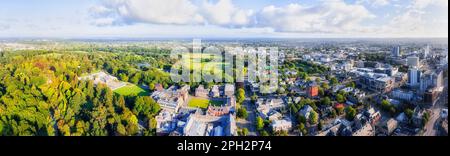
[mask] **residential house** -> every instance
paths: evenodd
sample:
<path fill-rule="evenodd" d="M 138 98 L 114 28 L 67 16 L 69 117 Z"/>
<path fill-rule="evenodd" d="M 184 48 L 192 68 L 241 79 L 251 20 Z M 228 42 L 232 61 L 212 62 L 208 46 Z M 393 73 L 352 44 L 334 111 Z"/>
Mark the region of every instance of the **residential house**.
<path fill-rule="evenodd" d="M 188 118 L 187 121 L 182 130 L 182 134 L 185 136 L 236 136 L 237 134 L 237 129 L 235 119 L 235 117 L 231 114 L 218 117 L 214 116 L 204 115 L 202 115 L 198 113 L 193 113 L 195 114 L 191 114 Z"/>
<path fill-rule="evenodd" d="M 210 95 L 212 97 L 220 97 L 219 85 L 218 87 L 218 85 L 214 85 L 211 90 Z"/>
<path fill-rule="evenodd" d="M 310 114 L 313 110 L 313 108 L 311 106 L 307 105 L 305 105 L 298 113 L 302 116 L 306 118 L 308 120 L 310 116 Z"/>
<path fill-rule="evenodd" d="M 174 122 L 173 118 L 174 114 L 168 111 L 162 110 L 156 117 L 155 115 L 155 119 L 157 123 L 156 127 L 156 131 L 158 135 L 167 134 L 168 134 L 175 130 L 176 126 L 176 122 Z"/>
<path fill-rule="evenodd" d="M 367 110 L 364 114 L 369 120 L 372 125 L 374 125 L 381 119 L 381 115 L 379 111 L 375 111 L 375 109 L 373 108 L 371 108 Z"/>
<path fill-rule="evenodd" d="M 158 91 L 154 91 L 151 96 L 161 107 L 164 110 L 174 113 L 178 112 L 179 108 L 184 104 L 187 102 L 189 95 L 188 90 L 189 92 L 189 86 L 186 85 L 179 89 L 175 86 L 172 86 L 166 90 Z"/>
<path fill-rule="evenodd" d="M 228 97 L 234 96 L 235 92 L 235 86 L 231 84 L 226 84 L 224 90 L 224 95 Z"/>
<path fill-rule="evenodd" d="M 286 106 L 286 105 L 283 100 L 278 98 L 274 99 L 273 98 L 269 99 L 265 99 L 259 98 L 256 103 L 257 107 L 257 110 L 259 114 L 262 118 L 266 119 L 268 118 L 270 113 L 274 111 L 278 111 L 282 108 Z"/>
<path fill-rule="evenodd" d="M 306 89 L 307 93 L 308 97 L 314 98 L 312 97 L 317 97 L 319 92 L 318 93 L 319 87 L 315 82 L 312 82 L 308 84 L 307 87 L 307 91 Z"/>
<path fill-rule="evenodd" d="M 198 97 L 208 98 L 209 92 L 209 90 L 204 88 L 204 87 L 205 86 L 201 85 L 197 88 L 196 88 L 195 92 L 195 96 Z"/>
<path fill-rule="evenodd" d="M 273 120 L 271 124 L 272 129 L 274 132 L 281 131 L 287 131 L 291 130 L 292 126 L 292 122 L 290 120 L 286 119 L 281 119 L 283 120 Z"/>
<path fill-rule="evenodd" d="M 393 133 L 398 127 L 398 121 L 392 118 L 391 118 L 382 125 L 384 127 L 382 127 L 385 132 L 385 134 L 389 135 L 393 134 Z"/>

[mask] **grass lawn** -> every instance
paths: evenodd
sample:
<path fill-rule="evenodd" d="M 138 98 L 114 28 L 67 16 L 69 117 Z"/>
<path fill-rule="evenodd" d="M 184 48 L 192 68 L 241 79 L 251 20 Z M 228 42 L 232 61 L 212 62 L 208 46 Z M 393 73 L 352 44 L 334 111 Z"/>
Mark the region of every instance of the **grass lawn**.
<path fill-rule="evenodd" d="M 210 103 L 210 105 L 217 106 L 221 106 L 225 103 L 223 101 L 217 100 L 211 100 Z"/>
<path fill-rule="evenodd" d="M 122 87 L 115 90 L 114 91 L 115 93 L 125 96 L 133 95 L 144 96 L 148 96 L 149 94 L 149 92 L 145 90 L 140 87 L 133 84 L 129 84 L 126 86 Z"/>
<path fill-rule="evenodd" d="M 202 98 L 192 97 L 188 104 L 189 107 L 193 107 L 197 108 L 197 107 L 205 109 L 210 105 L 215 106 L 221 106 L 225 103 L 223 101 L 217 100 L 210 100 Z"/>
<path fill-rule="evenodd" d="M 188 105 L 190 107 L 201 108 L 205 109 L 209 106 L 210 100 L 201 98 L 198 98 L 192 97 L 189 102 Z"/>
<path fill-rule="evenodd" d="M 212 62 L 204 62 L 204 60 L 199 60 L 202 62 L 196 63 L 192 62 L 192 60 L 190 57 L 194 58 L 198 58 L 200 59 L 202 58 L 202 54 L 200 53 L 192 53 L 194 54 L 188 53 L 184 53 L 185 56 L 183 60 L 181 60 L 183 66 L 188 67 L 188 69 L 194 70 L 203 70 L 201 69 L 208 71 L 215 71 L 219 73 L 222 73 L 222 67 L 227 66 L 228 66 L 228 63 L 218 62 L 214 62 L 213 58 L 220 58 L 221 56 L 216 55 L 212 55 L 212 59 L 211 57 L 210 60 Z M 205 69 L 205 65 L 207 64 L 211 65 L 211 68 Z M 188 56 L 186 58 L 186 55 L 190 55 Z"/>

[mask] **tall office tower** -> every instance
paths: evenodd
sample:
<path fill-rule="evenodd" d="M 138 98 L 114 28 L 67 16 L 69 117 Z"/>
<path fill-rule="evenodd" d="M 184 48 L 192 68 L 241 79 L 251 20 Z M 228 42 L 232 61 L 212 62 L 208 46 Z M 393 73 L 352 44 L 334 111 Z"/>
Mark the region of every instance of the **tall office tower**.
<path fill-rule="evenodd" d="M 430 52 L 430 47 L 431 46 L 427 45 L 424 50 L 424 51 L 423 55 L 425 59 L 429 56 Z"/>
<path fill-rule="evenodd" d="M 437 71 L 433 73 L 432 82 L 433 80 L 433 85 L 437 87 L 438 88 L 443 87 L 444 83 L 443 76 L 443 70 L 437 70 Z"/>
<path fill-rule="evenodd" d="M 425 73 L 427 74 L 423 74 L 420 78 L 420 88 L 419 88 L 421 92 L 426 92 L 424 91 L 428 90 L 429 87 L 432 87 L 433 83 L 433 74 L 429 73 Z"/>
<path fill-rule="evenodd" d="M 421 71 L 416 67 L 411 67 L 410 69 L 409 67 L 408 76 L 408 82 L 409 86 L 414 87 L 418 87 L 416 86 L 420 85 Z"/>
<path fill-rule="evenodd" d="M 401 56 L 400 51 L 401 51 L 401 47 L 400 46 L 396 46 L 395 48 L 394 46 L 391 52 L 392 57 L 400 57 Z"/>

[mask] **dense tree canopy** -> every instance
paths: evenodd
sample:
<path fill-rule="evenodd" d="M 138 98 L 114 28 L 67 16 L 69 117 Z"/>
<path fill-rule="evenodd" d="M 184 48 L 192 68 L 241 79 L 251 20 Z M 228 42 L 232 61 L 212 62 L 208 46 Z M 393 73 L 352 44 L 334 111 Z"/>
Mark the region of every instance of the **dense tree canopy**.
<path fill-rule="evenodd" d="M 16 51 L 12 52 L 4 52 L 0 59 L 0 135 L 34 135 L 45 136 L 49 135 L 80 136 L 131 135 L 154 135 L 154 117 L 160 109 L 158 104 L 148 96 L 143 97 L 135 96 L 124 97 L 113 92 L 110 88 L 103 84 L 94 85 L 93 81 L 78 80 L 80 76 L 102 70 L 124 81 L 128 81 L 138 85 L 142 84 L 161 83 L 166 85 L 170 83 L 168 74 L 163 73 L 160 69 L 151 67 L 146 69 L 139 68 L 136 64 L 140 62 L 150 62 L 151 66 L 159 67 L 160 62 L 148 60 L 144 55 L 139 55 L 134 53 L 72 52 L 40 51 Z"/>

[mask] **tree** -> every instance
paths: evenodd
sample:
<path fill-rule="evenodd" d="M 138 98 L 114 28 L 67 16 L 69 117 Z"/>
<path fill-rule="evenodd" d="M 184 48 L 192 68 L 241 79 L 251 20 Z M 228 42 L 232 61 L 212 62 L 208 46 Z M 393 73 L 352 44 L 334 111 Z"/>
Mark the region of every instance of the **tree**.
<path fill-rule="evenodd" d="M 316 78 L 315 81 L 316 83 L 320 83 L 321 81 L 321 79 L 320 78 Z"/>
<path fill-rule="evenodd" d="M 319 96 L 324 96 L 325 94 L 324 90 L 322 90 L 324 89 L 320 87 L 319 86 L 318 91 Z"/>
<path fill-rule="evenodd" d="M 297 128 L 301 133 L 303 135 L 307 135 L 307 130 L 304 124 L 303 123 L 299 123 L 301 124 L 298 124 Z"/>
<path fill-rule="evenodd" d="M 326 76 L 325 74 L 325 79 L 328 80 L 332 79 L 331 78 L 331 76 L 327 74 Z"/>
<path fill-rule="evenodd" d="M 148 127 L 149 126 L 148 128 L 151 130 L 155 130 L 157 127 L 157 122 L 155 118 L 153 117 L 149 119 Z"/>
<path fill-rule="evenodd" d="M 310 121 L 310 124 L 314 124 L 313 125 L 318 123 L 318 121 L 319 117 L 317 112 L 313 111 L 312 110 L 309 117 Z"/>
<path fill-rule="evenodd" d="M 137 115 L 143 115 L 143 113 L 148 112 L 150 109 L 151 108 L 147 105 L 146 104 L 145 100 L 144 102 L 144 97 L 137 97 L 133 108 L 133 113 Z"/>
<path fill-rule="evenodd" d="M 154 91 L 155 87 L 155 82 L 154 84 L 153 82 L 149 84 L 149 89 L 150 91 Z"/>
<path fill-rule="evenodd" d="M 324 125 L 323 120 L 319 120 L 318 127 L 319 130 L 322 130 L 323 128 L 323 123 Z"/>
<path fill-rule="evenodd" d="M 330 117 L 333 118 L 335 118 L 337 115 L 337 113 L 335 109 L 332 109 L 330 113 Z"/>
<path fill-rule="evenodd" d="M 394 115 L 396 111 L 395 107 L 387 100 L 383 100 L 381 103 L 381 107 L 382 109 L 391 113 L 391 115 Z"/>
<path fill-rule="evenodd" d="M 237 114 L 237 117 L 244 119 L 246 119 L 248 117 L 248 113 L 246 109 L 247 108 L 240 107 L 242 108 L 238 108 L 237 112 L 236 116 Z"/>
<path fill-rule="evenodd" d="M 424 126 L 427 124 L 430 118 L 430 113 L 428 112 L 424 112 L 422 117 L 423 125 Z"/>
<path fill-rule="evenodd" d="M 152 98 L 148 96 L 143 96 L 145 97 L 137 97 L 133 109 L 133 113 L 140 116 L 145 116 L 149 114 L 157 114 L 159 111 L 160 107 Z"/>
<path fill-rule="evenodd" d="M 141 74 L 140 73 L 136 73 L 130 80 L 130 82 L 134 84 L 138 84 L 141 78 Z"/>
<path fill-rule="evenodd" d="M 329 97 L 325 97 L 321 99 L 321 104 L 327 106 L 331 106 L 331 99 Z"/>
<path fill-rule="evenodd" d="M 410 119 L 411 119 L 414 113 L 411 109 L 408 108 L 404 111 L 406 116 Z"/>
<path fill-rule="evenodd" d="M 350 106 L 345 109 L 346 113 L 346 116 L 347 120 L 348 120 L 352 121 L 355 117 L 357 112 L 355 108 L 354 110 L 354 108 Z"/>
<path fill-rule="evenodd" d="M 124 126 L 120 123 L 118 123 L 117 128 L 117 129 L 116 133 L 121 136 L 123 136 L 127 135 L 126 129 L 125 126 Z"/>
<path fill-rule="evenodd" d="M 245 99 L 245 90 L 243 88 L 239 88 L 237 92 L 237 103 L 242 104 Z"/>
<path fill-rule="evenodd" d="M 329 84 L 324 82 L 325 83 L 322 83 L 321 87 L 325 89 L 326 90 L 328 90 L 330 88 Z"/>
<path fill-rule="evenodd" d="M 241 131 L 242 136 L 247 136 L 249 132 L 250 131 L 246 128 L 243 128 Z"/>
<path fill-rule="evenodd" d="M 306 117 L 299 115 L 298 114 L 297 119 L 299 123 L 303 123 L 306 124 L 306 120 L 307 122 Z"/>
<path fill-rule="evenodd" d="M 267 131 L 263 130 L 260 134 L 262 136 L 269 136 L 269 133 Z"/>
<path fill-rule="evenodd" d="M 259 97 L 255 94 L 251 96 L 251 102 L 255 104 L 256 104 L 256 102 L 258 98 Z"/>
<path fill-rule="evenodd" d="M 338 80 L 334 77 L 332 77 L 330 81 L 330 84 L 333 86 L 338 84 Z"/>
<path fill-rule="evenodd" d="M 120 95 L 116 103 L 116 106 L 123 109 L 123 108 L 127 107 L 125 105 L 125 100 L 123 96 L 121 95 Z"/>
<path fill-rule="evenodd" d="M 345 99 L 343 95 L 341 94 L 337 94 L 336 96 L 336 100 L 340 103 L 344 103 L 345 101 Z"/>
<path fill-rule="evenodd" d="M 277 136 L 288 136 L 288 132 L 284 130 L 280 130 L 282 131 L 277 131 L 274 133 L 276 137 Z"/>
<path fill-rule="evenodd" d="M 388 109 L 392 106 L 391 105 L 389 101 L 387 100 L 382 100 L 381 104 L 382 108 L 387 110 Z"/>
<path fill-rule="evenodd" d="M 119 76 L 120 80 L 126 82 L 128 82 L 129 78 L 128 77 L 125 73 L 120 73 Z"/>
<path fill-rule="evenodd" d="M 256 119 L 256 129 L 259 131 L 263 130 L 264 126 L 264 122 L 262 118 L 258 116 Z"/>
<path fill-rule="evenodd" d="M 355 88 L 356 86 L 357 85 L 353 82 L 349 83 L 348 82 L 347 87 Z"/>

